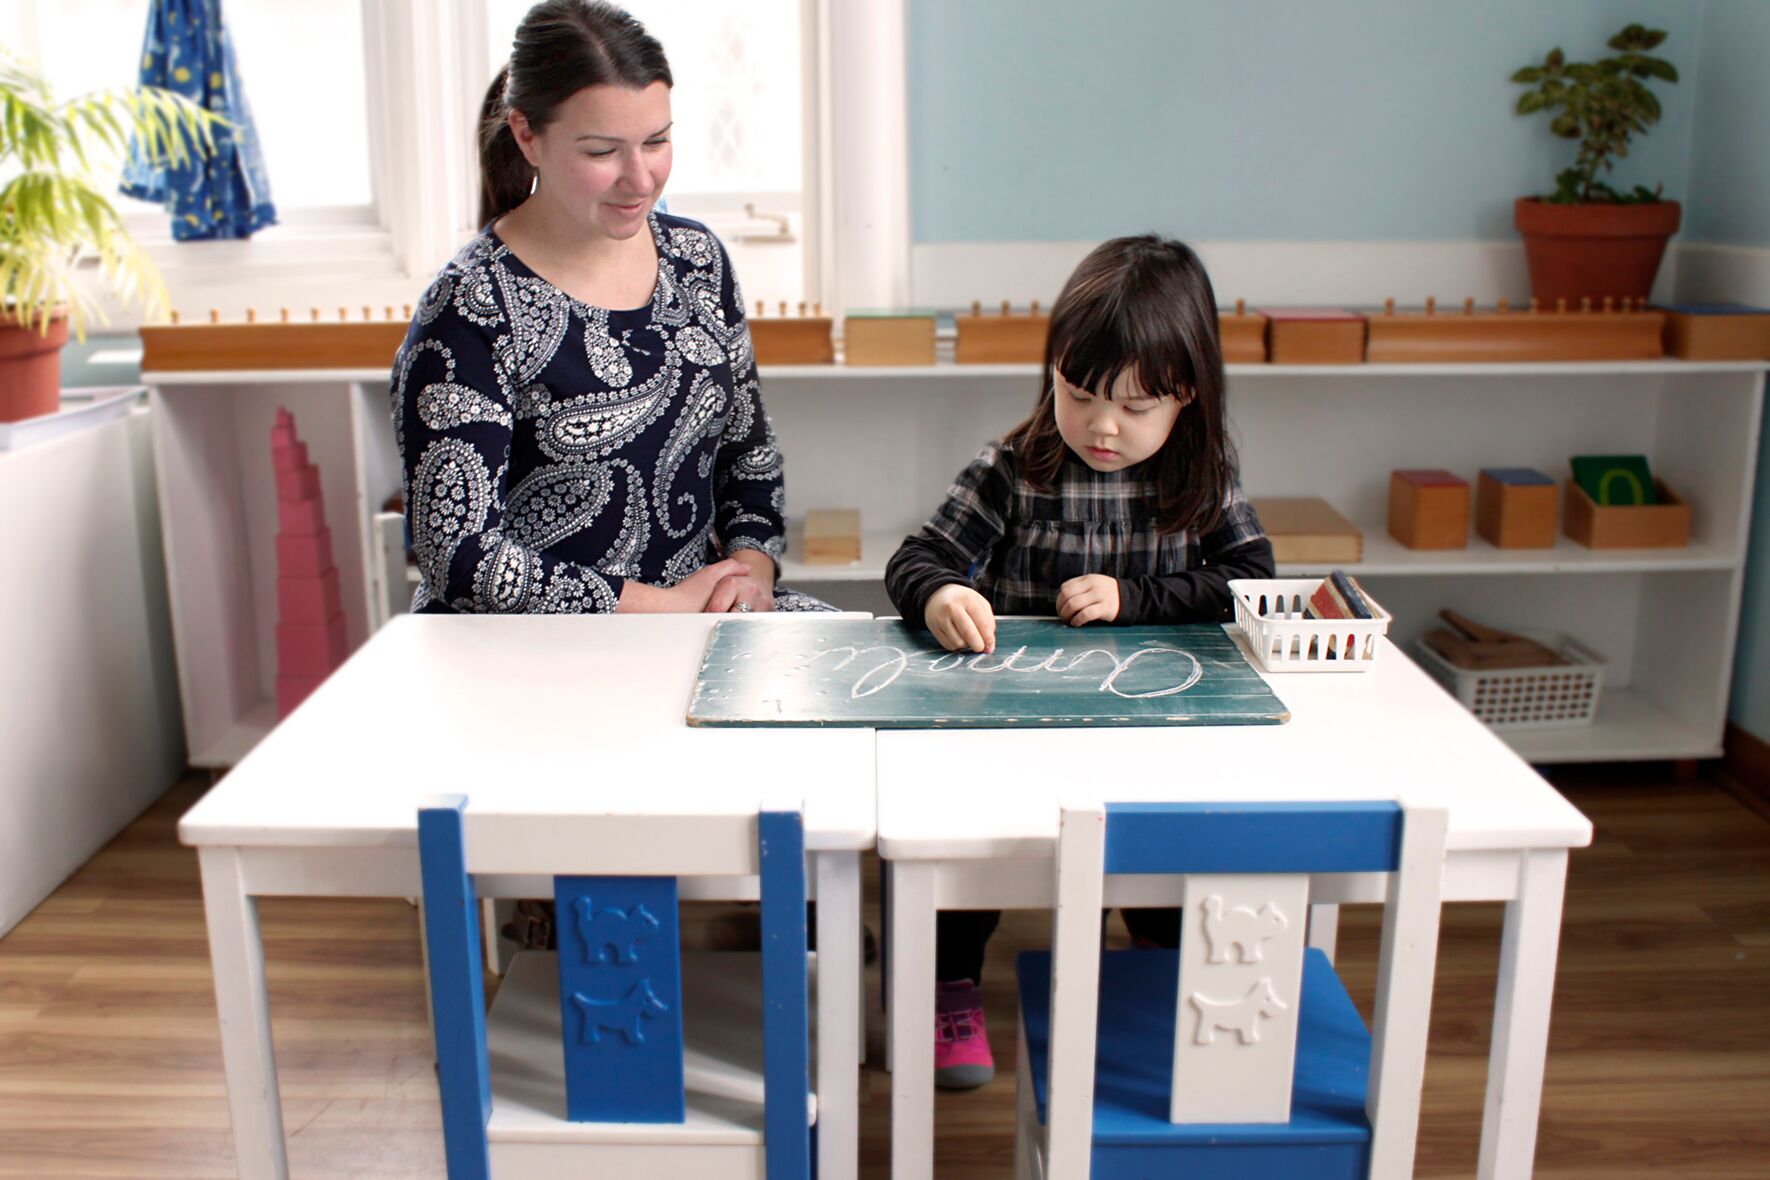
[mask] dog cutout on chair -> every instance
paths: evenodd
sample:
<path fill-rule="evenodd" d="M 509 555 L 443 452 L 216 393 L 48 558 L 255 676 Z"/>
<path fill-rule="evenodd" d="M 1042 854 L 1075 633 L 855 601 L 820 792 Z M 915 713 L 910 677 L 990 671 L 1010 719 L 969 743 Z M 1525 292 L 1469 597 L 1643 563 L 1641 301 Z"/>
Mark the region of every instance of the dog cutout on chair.
<path fill-rule="evenodd" d="M 1269 902 L 1256 911 L 1247 907 L 1226 908 L 1222 897 L 1212 894 L 1204 899 L 1205 918 L 1204 933 L 1210 948 L 1205 961 L 1212 964 L 1229 963 L 1232 944 L 1240 964 L 1262 962 L 1261 943 L 1288 929 L 1289 923 L 1283 912 Z"/>
<path fill-rule="evenodd" d="M 1277 995 L 1269 978 L 1261 978 L 1238 1000 L 1216 1000 L 1196 992 L 1188 999 L 1200 1016 L 1194 1038 L 1194 1045 L 1214 1045 L 1216 1031 L 1233 1032 L 1242 1045 L 1259 1043 L 1258 1017 L 1272 1018 L 1289 1008 Z"/>
<path fill-rule="evenodd" d="M 645 1036 L 641 1021 L 655 1019 L 671 1008 L 656 996 L 647 979 L 635 982 L 621 999 L 605 1001 L 592 998 L 576 992 L 570 997 L 583 1016 L 581 1043 L 600 1044 L 603 1031 L 619 1032 L 628 1045 L 644 1044 Z"/>

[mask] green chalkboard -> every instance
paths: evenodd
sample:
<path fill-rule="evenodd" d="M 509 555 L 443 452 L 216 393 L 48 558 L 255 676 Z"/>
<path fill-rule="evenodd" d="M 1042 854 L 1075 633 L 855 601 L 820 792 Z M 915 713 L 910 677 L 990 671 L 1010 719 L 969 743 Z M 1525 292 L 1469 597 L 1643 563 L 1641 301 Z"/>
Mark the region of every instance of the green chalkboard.
<path fill-rule="evenodd" d="M 1276 724 L 1289 719 L 1288 711 L 1219 625 L 1070 628 L 1053 619 L 999 619 L 995 653 L 946 653 L 927 632 L 896 621 L 804 620 L 765 622 L 725 621 L 715 627 L 701 667 L 687 719 L 694 726 L 859 726 L 888 728 L 1205 725 Z"/>

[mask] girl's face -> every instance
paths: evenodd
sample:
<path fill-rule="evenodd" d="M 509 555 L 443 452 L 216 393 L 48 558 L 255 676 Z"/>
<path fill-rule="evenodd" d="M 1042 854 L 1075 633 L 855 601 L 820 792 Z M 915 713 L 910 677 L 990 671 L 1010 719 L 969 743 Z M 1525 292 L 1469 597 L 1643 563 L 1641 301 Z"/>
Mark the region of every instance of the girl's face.
<path fill-rule="evenodd" d="M 1152 457 L 1160 450 L 1184 406 L 1178 398 L 1152 396 L 1143 391 L 1132 368 L 1120 373 L 1109 390 L 1091 391 L 1072 385 L 1053 367 L 1055 418 L 1064 442 L 1093 470 L 1103 472 L 1121 471 Z"/>
<path fill-rule="evenodd" d="M 554 121 L 536 133 L 521 112 L 510 113 L 510 124 L 520 149 L 539 174 L 537 195 L 593 236 L 624 240 L 638 233 L 667 181 L 672 167 L 670 87 L 657 81 L 639 90 L 601 84 L 581 89 L 559 107 Z"/>

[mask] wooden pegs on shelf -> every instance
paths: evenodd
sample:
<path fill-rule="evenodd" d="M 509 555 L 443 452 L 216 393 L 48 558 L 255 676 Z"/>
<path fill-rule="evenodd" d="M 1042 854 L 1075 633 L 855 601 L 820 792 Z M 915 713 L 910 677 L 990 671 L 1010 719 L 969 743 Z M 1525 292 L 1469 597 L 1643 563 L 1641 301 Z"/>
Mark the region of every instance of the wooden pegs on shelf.
<path fill-rule="evenodd" d="M 1235 303 L 1235 314 L 1238 316 L 1244 316 L 1246 313 L 1246 302 L 1245 298 L 1238 298 Z"/>
<path fill-rule="evenodd" d="M 404 304 L 402 312 L 402 318 L 408 321 L 412 318 L 413 310 L 411 304 Z"/>
<path fill-rule="evenodd" d="M 1041 308 L 1039 300 L 1033 299 L 1030 304 L 1030 314 L 1034 316 L 1039 316 Z"/>
<path fill-rule="evenodd" d="M 256 308 L 248 307 L 245 313 L 246 322 L 249 324 L 255 324 L 257 320 Z"/>
<path fill-rule="evenodd" d="M 279 318 L 281 323 L 290 323 L 290 310 L 286 307 L 279 308 Z"/>
<path fill-rule="evenodd" d="M 1497 312 L 1504 315 L 1510 311 L 1510 304 L 1508 299 L 1502 297 L 1497 302 Z"/>
<path fill-rule="evenodd" d="M 220 323 L 220 314 L 219 309 L 211 308 L 209 314 L 209 324 L 214 325 Z"/>
<path fill-rule="evenodd" d="M 798 308 L 798 315 L 802 318 L 806 316 L 808 304 L 804 301 L 800 301 L 797 306 Z"/>
<path fill-rule="evenodd" d="M 373 320 L 372 307 L 366 304 L 363 308 L 363 320 L 366 322 L 370 322 Z"/>
<path fill-rule="evenodd" d="M 394 320 L 394 309 L 391 305 L 385 306 L 385 318 L 391 321 Z"/>
<path fill-rule="evenodd" d="M 1465 315 L 1473 315 L 1475 306 L 1475 301 L 1473 297 L 1466 297 L 1463 306 L 1463 311 Z"/>
<path fill-rule="evenodd" d="M 338 309 L 338 317 L 341 322 L 344 322 L 348 321 L 348 309 L 344 306 L 340 306 Z"/>
<path fill-rule="evenodd" d="M 317 306 L 311 308 L 311 318 L 312 322 L 320 322 L 321 318 L 321 311 Z"/>
<path fill-rule="evenodd" d="M 1001 306 L 1001 313 L 1003 316 L 1007 316 L 1011 314 L 1011 300 L 1003 299 Z"/>
<path fill-rule="evenodd" d="M 813 315 L 817 318 L 822 318 L 823 315 L 821 306 L 821 302 L 814 302 L 813 307 Z"/>
<path fill-rule="evenodd" d="M 973 300 L 971 306 L 971 315 L 978 318 L 982 313 L 980 300 Z"/>
<path fill-rule="evenodd" d="M 1538 297 L 1532 296 L 1529 301 L 1529 313 L 1536 314 L 1539 310 L 1540 305 Z"/>
<path fill-rule="evenodd" d="M 1436 304 L 1435 297 L 1428 295 L 1425 301 L 1425 314 L 1429 316 L 1435 314 Z"/>
<path fill-rule="evenodd" d="M 1395 312 L 1396 300 L 1392 297 L 1387 297 L 1384 303 L 1384 314 L 1387 316 L 1393 316 Z"/>
<path fill-rule="evenodd" d="M 1602 312 L 1609 313 L 1613 311 L 1614 299 L 1610 296 L 1605 296 L 1602 301 Z"/>
<path fill-rule="evenodd" d="M 788 305 L 786 301 L 783 300 L 778 303 L 779 311 L 779 315 L 784 318 L 787 314 Z"/>
<path fill-rule="evenodd" d="M 1563 297 L 1557 297 L 1555 309 L 1557 314 L 1564 314 L 1567 310 L 1567 300 Z"/>
<path fill-rule="evenodd" d="M 168 312 L 170 324 L 175 326 L 180 323 L 180 314 L 176 308 L 170 308 Z"/>
<path fill-rule="evenodd" d="M 1590 296 L 1582 296 L 1580 302 L 1580 313 L 1589 313 L 1591 310 L 1591 300 Z"/>
<path fill-rule="evenodd" d="M 757 299 L 755 318 L 763 318 L 765 311 L 765 304 L 763 300 Z"/>

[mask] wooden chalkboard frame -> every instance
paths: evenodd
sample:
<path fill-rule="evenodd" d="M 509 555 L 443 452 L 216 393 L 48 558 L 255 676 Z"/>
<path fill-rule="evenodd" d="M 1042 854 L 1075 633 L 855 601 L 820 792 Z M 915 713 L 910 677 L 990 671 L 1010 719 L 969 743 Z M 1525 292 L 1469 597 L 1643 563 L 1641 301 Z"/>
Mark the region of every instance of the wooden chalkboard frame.
<path fill-rule="evenodd" d="M 886 728 L 1003 728 L 1238 725 L 1280 724 L 1290 719 L 1288 710 L 1222 627 L 1215 624 L 1071 628 L 1054 619 L 999 619 L 995 653 L 944 652 L 929 633 L 896 620 L 806 620 L 724 620 L 712 630 L 686 719 L 696 727 L 836 726 Z"/>

